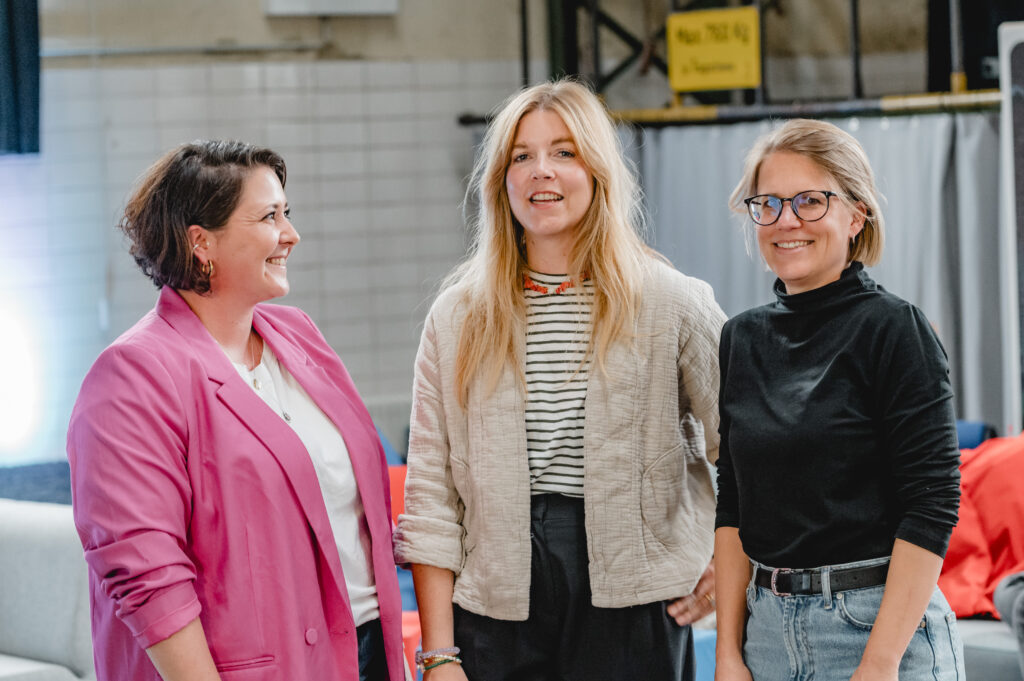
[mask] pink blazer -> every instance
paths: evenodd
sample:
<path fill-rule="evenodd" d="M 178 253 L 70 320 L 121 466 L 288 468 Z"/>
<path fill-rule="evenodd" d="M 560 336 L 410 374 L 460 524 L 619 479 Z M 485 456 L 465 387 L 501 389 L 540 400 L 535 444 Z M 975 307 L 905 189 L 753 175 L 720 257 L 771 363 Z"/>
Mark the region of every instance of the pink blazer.
<path fill-rule="evenodd" d="M 160 681 L 144 649 L 170 636 L 199 616 L 222 679 L 343 681 L 358 680 L 357 639 L 338 553 L 313 465 L 298 436 L 244 382 L 207 330 L 176 291 L 164 287 L 156 307 L 101 354 L 86 377 L 70 420 L 67 445 L 71 465 L 75 519 L 90 572 L 95 663 L 99 680 Z M 404 679 L 400 601 L 392 551 L 387 468 L 376 430 L 343 364 L 307 316 L 295 308 L 259 304 L 253 324 L 273 352 L 342 433 L 352 461 L 372 540 L 372 556 L 391 681 Z"/>

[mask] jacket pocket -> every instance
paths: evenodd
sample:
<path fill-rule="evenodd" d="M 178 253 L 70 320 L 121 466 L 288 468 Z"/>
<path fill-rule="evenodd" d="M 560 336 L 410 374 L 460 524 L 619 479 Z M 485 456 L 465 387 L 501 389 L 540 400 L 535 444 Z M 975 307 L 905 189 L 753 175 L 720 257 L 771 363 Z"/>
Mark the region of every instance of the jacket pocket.
<path fill-rule="evenodd" d="M 871 631 L 878 613 L 884 591 L 884 585 L 845 591 L 835 594 L 836 609 L 841 618 L 853 627 L 865 631 Z"/>
<path fill-rule="evenodd" d="M 270 666 L 275 665 L 275 657 L 271 655 L 267 655 L 244 660 L 216 663 L 217 672 L 224 673 L 239 672 L 248 670 L 259 669 L 263 669 Z"/>
<path fill-rule="evenodd" d="M 469 554 L 474 550 L 477 540 L 476 533 L 470 515 L 480 512 L 476 505 L 477 490 L 468 464 L 454 456 L 450 456 L 449 460 L 452 474 L 452 480 L 458 499 L 458 504 L 461 508 L 459 522 L 462 527 L 462 555 L 460 561 L 460 572 L 465 569 Z"/>
<path fill-rule="evenodd" d="M 667 546 L 673 547 L 679 545 L 686 536 L 685 529 L 689 523 L 688 512 L 683 503 L 684 491 L 683 486 L 686 468 L 683 445 L 679 444 L 658 457 L 642 474 L 641 511 L 644 525 L 657 540 Z"/>

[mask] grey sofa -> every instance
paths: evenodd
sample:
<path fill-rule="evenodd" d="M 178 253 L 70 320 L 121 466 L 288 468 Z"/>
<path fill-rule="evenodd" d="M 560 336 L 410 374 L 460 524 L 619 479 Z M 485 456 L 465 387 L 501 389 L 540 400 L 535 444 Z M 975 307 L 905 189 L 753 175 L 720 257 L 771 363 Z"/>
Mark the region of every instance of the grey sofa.
<path fill-rule="evenodd" d="M 78 536 L 75 530 L 71 506 L 0 498 L 0 594 L 0 681 L 71 681 L 96 678 L 92 658 L 87 570 Z"/>
<path fill-rule="evenodd" d="M 1023 681 L 1018 659 L 1016 638 L 1008 625 L 1001 621 L 987 620 L 962 619 L 958 621 L 958 627 L 964 643 L 965 665 L 968 681 Z"/>

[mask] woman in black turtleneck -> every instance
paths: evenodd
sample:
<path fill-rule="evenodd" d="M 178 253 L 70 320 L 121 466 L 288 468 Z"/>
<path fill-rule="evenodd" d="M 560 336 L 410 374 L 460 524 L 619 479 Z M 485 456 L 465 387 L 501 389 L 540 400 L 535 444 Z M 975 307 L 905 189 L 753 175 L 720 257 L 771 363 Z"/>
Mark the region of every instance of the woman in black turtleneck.
<path fill-rule="evenodd" d="M 881 259 L 884 226 L 873 176 L 864 151 L 852 136 L 825 122 L 795 119 L 762 137 L 748 155 L 744 175 L 731 200 L 734 209 L 748 212 L 762 257 L 778 277 L 775 287 L 777 302 L 745 312 L 726 323 L 721 340 L 721 443 L 715 549 L 718 624 L 717 681 L 779 681 L 812 678 L 816 681 L 964 679 L 962 649 L 953 614 L 935 585 L 957 512 L 959 496 L 958 451 L 946 354 L 921 311 L 877 285 L 862 268 Z"/>

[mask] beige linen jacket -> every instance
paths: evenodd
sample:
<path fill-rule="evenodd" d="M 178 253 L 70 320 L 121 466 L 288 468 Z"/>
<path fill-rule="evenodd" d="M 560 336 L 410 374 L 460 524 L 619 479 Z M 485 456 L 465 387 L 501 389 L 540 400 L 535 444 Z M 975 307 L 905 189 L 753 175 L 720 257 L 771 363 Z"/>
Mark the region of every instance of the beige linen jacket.
<path fill-rule="evenodd" d="M 609 349 L 605 375 L 594 361 L 586 394 L 584 432 L 584 498 L 592 600 L 595 607 L 626 607 L 689 594 L 711 558 L 715 504 L 711 467 L 718 454 L 718 341 L 725 318 L 708 285 L 652 259 L 646 275 L 633 348 L 623 343 Z M 454 388 L 456 346 L 463 314 L 457 294 L 449 290 L 438 296 L 426 320 L 416 361 L 404 514 L 399 517 L 394 539 L 396 562 L 434 565 L 456 573 L 454 601 L 468 611 L 498 619 L 524 620 L 528 617 L 531 568 L 530 487 L 525 424 L 525 394 L 515 368 L 506 367 L 494 391 L 487 394 L 482 378 L 471 386 L 468 409 L 460 409 Z"/>

